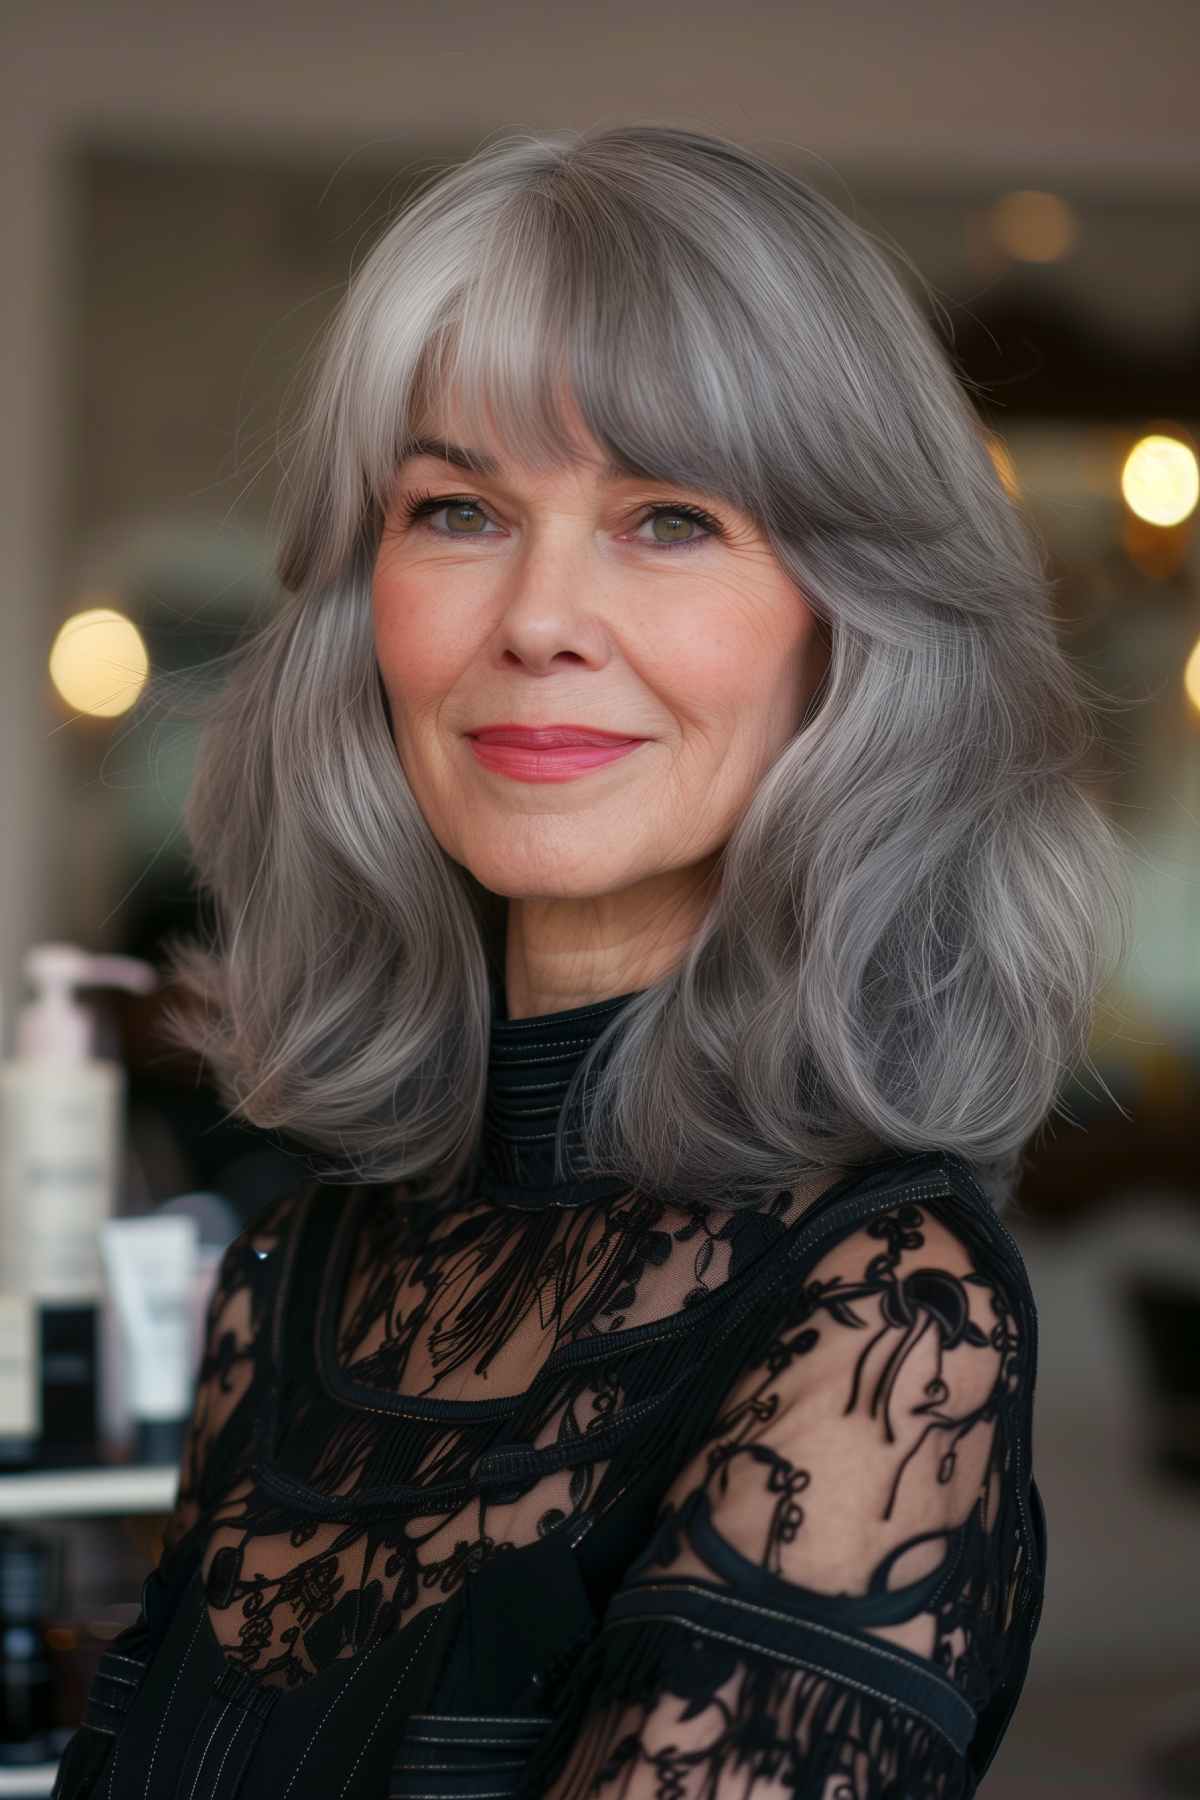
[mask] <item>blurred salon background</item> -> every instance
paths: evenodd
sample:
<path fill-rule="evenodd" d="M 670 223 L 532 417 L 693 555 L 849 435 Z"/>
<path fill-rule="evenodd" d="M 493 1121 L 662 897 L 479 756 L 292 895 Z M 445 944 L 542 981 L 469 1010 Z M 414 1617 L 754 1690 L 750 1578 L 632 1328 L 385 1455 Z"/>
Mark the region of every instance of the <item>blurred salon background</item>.
<path fill-rule="evenodd" d="M 135 708 L 148 670 L 204 671 L 272 601 L 270 524 L 284 406 L 307 352 L 369 246 L 415 181 L 495 134 L 652 118 L 740 138 L 815 182 L 933 284 L 937 327 L 989 426 L 998 467 L 1043 540 L 1064 644 L 1123 704 L 1105 719 L 1096 787 L 1132 847 L 1140 890 L 1136 947 L 1097 1024 L 1092 1056 L 1110 1092 L 1081 1074 L 1036 1145 L 1010 1218 L 1037 1295 L 1041 1327 L 1034 1467 L 1049 1519 L 1047 1601 L 1024 1698 L 985 1785 L 991 1800 L 1200 1794 L 1200 520 L 1200 16 L 1193 0 L 1010 0 L 844 0 L 840 6 L 687 6 L 377 3 L 10 0 L 0 19 L 0 339 L 4 356 L 0 488 L 0 1057 L 11 1060 L 31 947 L 60 942 L 158 965 L 165 937 L 200 920 L 180 819 L 195 743 L 188 720 Z M 100 1648 L 130 1618 L 170 1500 L 172 1471 L 109 1439 L 49 1466 L 0 1472 L 0 1611 L 34 1621 L 51 1675 L 39 1735 L 0 1707 L 0 1795 L 44 1793 Z M 156 1036 L 165 991 L 126 993 L 85 988 L 97 1049 L 124 1069 L 116 1208 L 122 1216 L 195 1215 L 202 1263 L 296 1177 L 295 1146 L 229 1121 L 203 1075 Z"/>

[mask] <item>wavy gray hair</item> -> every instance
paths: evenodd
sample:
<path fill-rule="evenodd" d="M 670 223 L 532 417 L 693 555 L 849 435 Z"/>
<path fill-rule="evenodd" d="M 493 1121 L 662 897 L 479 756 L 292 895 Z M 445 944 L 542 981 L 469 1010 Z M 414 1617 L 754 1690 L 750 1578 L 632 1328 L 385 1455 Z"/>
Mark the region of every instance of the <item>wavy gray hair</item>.
<path fill-rule="evenodd" d="M 172 946 L 172 973 L 189 999 L 173 1016 L 172 1035 L 205 1056 L 234 1112 L 326 1154 L 324 1178 L 407 1182 L 440 1199 L 472 1170 L 482 1126 L 494 977 L 502 967 L 506 904 L 442 851 L 416 804 L 395 750 L 373 639 L 369 589 L 384 509 L 399 457 L 448 386 L 525 461 L 570 460 L 572 440 L 559 408 L 563 376 L 595 439 L 632 469 L 723 496 L 753 515 L 818 616 L 830 661 L 820 689 L 723 849 L 712 903 L 683 960 L 629 1003 L 582 1063 L 564 1111 L 586 1104 L 586 1165 L 664 1194 L 743 1206 L 893 1150 L 943 1148 L 967 1160 L 999 1209 L 1007 1205 L 1025 1146 L 1087 1050 L 1097 997 L 1131 943 L 1133 891 L 1120 840 L 1084 784 L 1101 699 L 1059 649 L 1036 543 L 997 474 L 983 426 L 929 325 L 874 239 L 804 181 L 721 136 L 647 124 L 544 135 L 508 134 L 422 184 L 370 252 L 333 319 L 302 405 L 281 490 L 280 605 L 247 639 L 209 702 L 184 823 L 216 918 L 208 938 Z M 572 1167 L 560 1120 L 558 1172 Z"/>

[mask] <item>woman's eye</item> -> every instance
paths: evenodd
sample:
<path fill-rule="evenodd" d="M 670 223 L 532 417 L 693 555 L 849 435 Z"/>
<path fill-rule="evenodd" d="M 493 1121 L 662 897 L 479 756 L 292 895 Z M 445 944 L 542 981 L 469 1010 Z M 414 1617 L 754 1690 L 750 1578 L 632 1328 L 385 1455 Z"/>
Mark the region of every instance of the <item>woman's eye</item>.
<path fill-rule="evenodd" d="M 687 506 L 655 507 L 642 525 L 653 527 L 653 540 L 656 546 L 664 549 L 691 548 L 708 538 L 720 534 L 716 521 L 700 509 Z"/>
<path fill-rule="evenodd" d="M 488 517 L 476 503 L 463 500 L 424 501 L 412 509 L 411 517 L 427 523 L 439 514 L 444 513 L 455 522 L 451 529 L 429 526 L 443 535 L 479 536 L 486 535 L 484 528 Z"/>

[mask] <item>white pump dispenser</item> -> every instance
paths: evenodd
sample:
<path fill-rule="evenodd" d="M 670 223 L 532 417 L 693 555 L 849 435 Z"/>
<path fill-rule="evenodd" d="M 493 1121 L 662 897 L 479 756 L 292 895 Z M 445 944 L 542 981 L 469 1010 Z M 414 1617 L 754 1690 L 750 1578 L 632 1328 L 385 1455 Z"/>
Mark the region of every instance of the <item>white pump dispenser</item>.
<path fill-rule="evenodd" d="M 99 1241 L 100 1226 L 113 1214 L 119 1173 L 125 1073 L 118 1061 L 94 1057 L 91 1013 L 75 998 L 77 986 L 108 985 L 148 993 L 158 982 L 151 965 L 127 956 L 91 954 L 69 943 L 35 945 L 25 954 L 24 971 L 36 994 L 18 1013 L 14 1059 L 0 1065 L 0 1277 L 4 1289 L 24 1291 L 39 1300 L 86 1304 L 100 1302 L 104 1284 Z"/>
<path fill-rule="evenodd" d="M 112 954 L 91 954 L 65 942 L 34 946 L 26 953 L 24 968 L 27 979 L 40 992 L 18 1012 L 16 1051 L 17 1056 L 50 1056 L 67 1060 L 88 1059 L 94 1041 L 91 1014 L 75 1000 L 75 989 L 80 986 L 113 986 L 140 993 L 150 992 L 158 984 L 154 967 L 136 958 Z"/>
<path fill-rule="evenodd" d="M 152 966 L 128 957 L 90 954 L 69 943 L 35 945 L 25 954 L 24 971 L 36 993 L 17 1015 L 15 1056 L 0 1063 L 0 1464 L 13 1467 L 95 1462 L 101 1433 L 101 1327 L 105 1288 L 100 1230 L 114 1212 L 120 1178 L 125 1070 L 118 1061 L 94 1055 L 91 1013 L 75 997 L 79 985 L 114 985 L 145 993 L 158 983 Z"/>

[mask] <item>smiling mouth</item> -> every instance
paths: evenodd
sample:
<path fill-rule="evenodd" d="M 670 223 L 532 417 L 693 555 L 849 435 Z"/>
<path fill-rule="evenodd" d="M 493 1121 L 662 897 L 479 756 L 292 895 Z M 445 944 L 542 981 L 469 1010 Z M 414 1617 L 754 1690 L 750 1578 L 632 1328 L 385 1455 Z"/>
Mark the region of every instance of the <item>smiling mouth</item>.
<path fill-rule="evenodd" d="M 489 741 L 467 734 L 474 757 L 486 769 L 513 779 L 536 782 L 569 780 L 611 763 L 629 754 L 647 740 L 637 738 L 620 740 L 609 736 L 596 743 L 567 742 L 540 748 L 525 742 L 517 744 Z"/>

